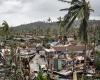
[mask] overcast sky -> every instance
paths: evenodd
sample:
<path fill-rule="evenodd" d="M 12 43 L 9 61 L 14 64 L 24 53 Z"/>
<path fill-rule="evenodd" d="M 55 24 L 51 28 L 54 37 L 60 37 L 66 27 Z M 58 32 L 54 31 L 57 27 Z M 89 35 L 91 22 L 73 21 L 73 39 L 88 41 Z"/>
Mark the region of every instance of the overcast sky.
<path fill-rule="evenodd" d="M 11 26 L 23 24 L 29 23 L 37 21 L 45 21 L 49 18 L 47 17 L 51 17 L 51 19 L 55 21 L 59 16 L 64 16 L 65 12 L 62 12 L 58 10 L 66 7 L 67 7 L 69 6 L 65 3 L 60 2 L 57 0 L 0 0 L 0 23 L 4 20 L 6 20 L 10 25 Z M 91 15 L 92 20 L 93 19 L 100 19 L 100 0 L 90 0 L 92 8 L 96 11 Z"/>

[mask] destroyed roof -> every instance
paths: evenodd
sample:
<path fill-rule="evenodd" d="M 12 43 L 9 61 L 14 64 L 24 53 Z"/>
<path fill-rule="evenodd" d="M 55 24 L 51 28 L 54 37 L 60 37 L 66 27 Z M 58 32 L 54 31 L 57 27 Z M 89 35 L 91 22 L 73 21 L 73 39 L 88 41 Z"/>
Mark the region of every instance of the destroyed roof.
<path fill-rule="evenodd" d="M 54 52 L 56 51 L 52 48 L 50 49 L 43 49 L 47 52 Z"/>
<path fill-rule="evenodd" d="M 50 43 L 47 43 L 51 45 L 49 46 L 55 46 L 59 44 L 59 42 L 54 42 Z"/>
<path fill-rule="evenodd" d="M 64 46 L 55 46 L 52 48 L 56 51 L 66 51 L 66 47 Z"/>
<path fill-rule="evenodd" d="M 67 47 L 67 50 L 72 51 L 84 51 L 85 50 L 85 46 L 83 45 L 70 45 L 65 47 Z M 87 49 L 88 50 L 92 49 L 92 47 L 88 46 Z"/>

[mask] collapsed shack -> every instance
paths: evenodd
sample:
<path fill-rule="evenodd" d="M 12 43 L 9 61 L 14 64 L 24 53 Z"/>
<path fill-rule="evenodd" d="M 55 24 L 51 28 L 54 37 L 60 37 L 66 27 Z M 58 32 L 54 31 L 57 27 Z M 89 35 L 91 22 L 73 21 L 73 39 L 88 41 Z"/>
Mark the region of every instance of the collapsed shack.
<path fill-rule="evenodd" d="M 26 52 L 22 52 L 25 50 L 10 48 L 12 49 L 2 49 L 2 52 L 0 52 L 0 62 L 1 60 L 0 67 L 1 67 L 0 74 L 1 74 L 0 78 L 1 80 L 1 78 L 4 79 L 13 78 L 11 79 L 15 78 L 19 80 L 27 80 L 27 78 L 30 80 L 30 64 L 29 66 L 30 61 L 34 58 L 35 54 L 36 51 L 32 50 L 26 50 Z"/>

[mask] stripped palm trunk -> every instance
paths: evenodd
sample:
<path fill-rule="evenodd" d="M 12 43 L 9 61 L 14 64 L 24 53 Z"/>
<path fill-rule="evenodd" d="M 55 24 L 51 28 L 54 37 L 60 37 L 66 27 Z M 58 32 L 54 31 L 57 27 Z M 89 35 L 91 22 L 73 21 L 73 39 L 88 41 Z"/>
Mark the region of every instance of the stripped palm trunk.
<path fill-rule="evenodd" d="M 83 71 L 83 75 L 81 76 L 85 76 L 86 75 L 87 63 L 87 58 L 86 54 L 87 50 L 87 44 L 85 42 L 85 48 L 83 54 L 84 52 L 84 62 Z"/>
<path fill-rule="evenodd" d="M 73 80 L 77 80 L 77 72 L 75 72 L 77 71 L 73 72 Z"/>
<path fill-rule="evenodd" d="M 96 48 L 96 29 L 97 31 L 96 26 L 94 26 L 94 40 L 93 51 L 94 54 L 93 55 L 94 60 L 96 56 L 95 46 Z M 96 78 L 94 77 L 93 77 L 94 80 Z M 95 74 L 93 75 L 95 76 Z M 93 63 L 93 65 L 94 65 L 94 64 Z"/>

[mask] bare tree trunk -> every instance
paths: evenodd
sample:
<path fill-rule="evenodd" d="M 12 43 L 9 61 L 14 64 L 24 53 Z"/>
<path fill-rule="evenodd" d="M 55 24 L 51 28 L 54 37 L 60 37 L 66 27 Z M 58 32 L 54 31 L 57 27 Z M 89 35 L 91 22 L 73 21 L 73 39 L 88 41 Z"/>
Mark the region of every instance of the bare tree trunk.
<path fill-rule="evenodd" d="M 84 53 L 84 61 L 83 72 L 83 76 L 86 76 L 87 64 L 87 53 L 86 55 L 87 48 L 87 44 L 86 41 L 84 46 L 85 46 L 83 53 Z"/>

